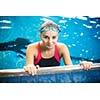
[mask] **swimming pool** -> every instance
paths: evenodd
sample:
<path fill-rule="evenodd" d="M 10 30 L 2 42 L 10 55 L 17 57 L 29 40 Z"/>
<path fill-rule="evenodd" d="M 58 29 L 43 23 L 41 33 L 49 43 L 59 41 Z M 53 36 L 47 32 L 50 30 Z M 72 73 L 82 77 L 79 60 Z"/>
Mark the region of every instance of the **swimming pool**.
<path fill-rule="evenodd" d="M 40 40 L 39 35 L 39 28 L 42 23 L 47 20 L 51 20 L 57 23 L 60 27 L 61 31 L 59 41 L 64 43 L 68 46 L 72 60 L 73 64 L 79 64 L 79 62 L 84 60 L 91 61 L 95 63 L 100 63 L 100 22 L 100 18 L 98 17 L 96 17 L 92 18 L 88 16 L 78 17 L 80 16 L 73 17 L 57 16 L 0 16 L 0 68 L 1 70 L 6 69 L 16 69 L 23 68 L 24 64 L 25 66 L 26 58 L 26 51 L 27 45 L 33 42 L 36 42 Z M 61 66 L 64 66 L 63 61 L 61 61 Z M 82 73 L 84 73 L 83 71 Z"/>

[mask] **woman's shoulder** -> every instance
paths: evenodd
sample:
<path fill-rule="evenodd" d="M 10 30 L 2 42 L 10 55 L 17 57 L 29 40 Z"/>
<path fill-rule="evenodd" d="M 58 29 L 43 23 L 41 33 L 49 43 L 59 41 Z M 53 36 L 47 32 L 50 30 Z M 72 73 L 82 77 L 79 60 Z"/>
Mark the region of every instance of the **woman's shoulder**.
<path fill-rule="evenodd" d="M 34 55 L 36 55 L 38 50 L 38 42 L 34 43 L 32 43 L 28 45 L 27 49 L 27 53 Z"/>
<path fill-rule="evenodd" d="M 36 49 L 38 44 L 38 42 L 33 43 L 29 44 L 27 48 L 32 49 Z"/>
<path fill-rule="evenodd" d="M 58 48 L 61 52 L 62 51 L 68 50 L 68 48 L 67 44 L 61 43 L 57 43 Z"/>
<path fill-rule="evenodd" d="M 59 42 L 58 41 L 57 45 L 59 48 L 63 48 L 66 47 L 67 49 L 67 45 L 63 43 Z"/>
<path fill-rule="evenodd" d="M 36 43 L 32 43 L 27 46 L 29 47 L 33 47 L 37 46 L 38 42 L 34 42 Z"/>
<path fill-rule="evenodd" d="M 63 43 L 59 43 L 57 44 L 58 46 L 59 54 L 62 54 L 60 55 L 66 54 L 64 53 L 69 51 L 67 45 Z"/>
<path fill-rule="evenodd" d="M 58 50 L 60 55 L 63 55 L 64 53 L 64 52 L 68 51 L 67 45 L 63 43 L 57 43 Z"/>

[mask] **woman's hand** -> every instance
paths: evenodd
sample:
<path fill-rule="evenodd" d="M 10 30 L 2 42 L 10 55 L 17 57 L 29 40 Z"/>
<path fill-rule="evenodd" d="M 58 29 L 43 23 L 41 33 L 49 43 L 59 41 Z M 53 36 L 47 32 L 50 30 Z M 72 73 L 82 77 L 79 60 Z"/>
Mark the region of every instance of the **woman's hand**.
<path fill-rule="evenodd" d="M 30 74 L 31 75 L 36 75 L 37 74 L 37 70 L 39 67 L 39 65 L 36 65 L 36 66 L 32 64 L 28 64 L 27 66 L 24 66 L 24 70 Z"/>
<path fill-rule="evenodd" d="M 80 66 L 84 67 L 82 68 L 86 70 L 87 70 L 91 68 L 91 65 L 94 63 L 86 61 L 82 61 L 81 63 L 80 61 Z"/>

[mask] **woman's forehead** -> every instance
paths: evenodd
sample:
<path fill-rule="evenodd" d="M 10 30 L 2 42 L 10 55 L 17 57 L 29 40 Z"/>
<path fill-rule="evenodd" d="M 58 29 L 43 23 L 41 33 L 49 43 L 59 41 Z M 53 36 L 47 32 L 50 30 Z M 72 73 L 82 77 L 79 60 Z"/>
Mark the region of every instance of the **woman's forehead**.
<path fill-rule="evenodd" d="M 58 33 L 51 30 L 49 31 L 41 33 L 44 35 L 49 35 L 54 36 L 58 35 Z"/>

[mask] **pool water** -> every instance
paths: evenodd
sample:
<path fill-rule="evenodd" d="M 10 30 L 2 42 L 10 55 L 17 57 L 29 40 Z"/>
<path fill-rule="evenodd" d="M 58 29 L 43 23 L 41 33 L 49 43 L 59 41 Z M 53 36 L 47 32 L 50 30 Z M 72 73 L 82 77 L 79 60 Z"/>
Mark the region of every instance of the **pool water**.
<path fill-rule="evenodd" d="M 26 58 L 26 49 L 28 44 L 40 41 L 39 32 L 39 28 L 42 23 L 44 23 L 44 21 L 51 20 L 55 22 L 59 25 L 61 30 L 59 40 L 57 41 L 65 43 L 68 46 L 72 60 L 73 64 L 77 64 L 81 61 L 86 60 L 91 61 L 95 63 L 100 63 L 100 18 L 98 17 L 96 17 L 92 18 L 88 16 L 84 16 L 78 17 L 79 16 L 73 17 L 57 16 L 0 16 L 0 69 L 10 69 L 23 68 L 24 64 L 25 66 Z M 61 65 L 63 65 L 63 59 L 61 62 Z"/>

